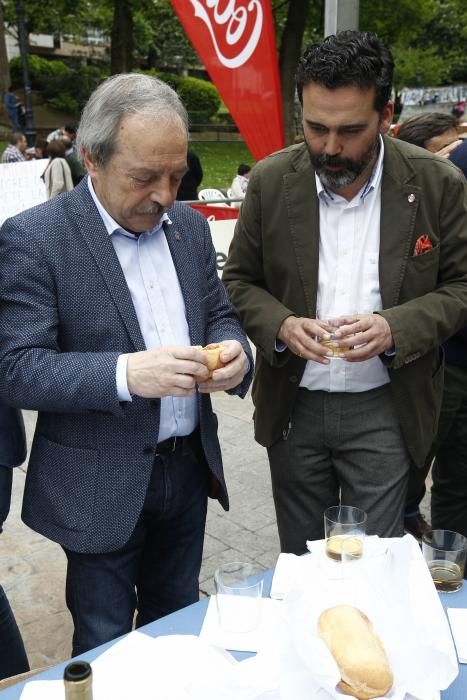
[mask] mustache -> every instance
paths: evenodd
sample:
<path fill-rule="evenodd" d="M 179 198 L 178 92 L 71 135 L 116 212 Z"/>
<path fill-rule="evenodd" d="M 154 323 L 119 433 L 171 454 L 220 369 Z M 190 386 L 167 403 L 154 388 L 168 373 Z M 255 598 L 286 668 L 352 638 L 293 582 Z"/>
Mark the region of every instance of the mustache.
<path fill-rule="evenodd" d="M 352 170 L 355 164 L 350 159 L 342 158 L 338 156 L 330 156 L 326 154 L 323 154 L 314 158 L 314 163 L 317 168 L 322 167 L 327 165 L 335 167 L 340 167 L 347 170 Z"/>
<path fill-rule="evenodd" d="M 154 203 L 152 206 L 143 208 L 144 207 L 138 208 L 135 211 L 136 214 L 145 215 L 153 215 L 162 214 L 167 210 L 164 206 L 159 203 Z"/>

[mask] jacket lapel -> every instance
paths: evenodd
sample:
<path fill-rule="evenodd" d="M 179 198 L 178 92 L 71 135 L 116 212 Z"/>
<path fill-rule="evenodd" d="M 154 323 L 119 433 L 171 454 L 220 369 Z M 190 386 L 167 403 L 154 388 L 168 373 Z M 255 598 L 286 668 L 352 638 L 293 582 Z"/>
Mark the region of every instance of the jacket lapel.
<path fill-rule="evenodd" d="M 402 282 L 404 278 L 408 258 L 412 253 L 411 248 L 415 220 L 420 200 L 420 188 L 409 182 L 415 175 L 409 163 L 394 147 L 390 139 L 385 137 L 385 149 L 381 193 L 380 255 L 379 261 L 380 290 L 384 309 L 397 305 Z"/>
<path fill-rule="evenodd" d="M 319 207 L 314 174 L 306 148 L 302 147 L 296 151 L 295 157 L 292 162 L 296 172 L 289 173 L 284 176 L 284 190 L 287 207 L 290 234 L 295 252 L 296 262 L 304 292 L 308 316 L 314 318 L 316 314 L 316 305 L 318 281 L 319 249 Z"/>
<path fill-rule="evenodd" d="M 204 344 L 204 338 L 199 319 L 200 317 L 199 309 L 195 308 L 196 299 L 200 298 L 194 293 L 195 287 L 194 283 L 199 270 L 193 264 L 193 260 L 188 249 L 188 244 L 186 238 L 186 233 L 180 231 L 175 222 L 177 218 L 176 214 L 172 210 L 167 213 L 174 223 L 165 222 L 163 226 L 166 238 L 177 274 L 185 305 L 185 312 L 190 334 L 191 342 L 194 345 Z"/>
<path fill-rule="evenodd" d="M 76 216 L 75 220 L 79 230 L 87 245 L 107 286 L 110 294 L 120 314 L 129 335 L 137 351 L 146 349 L 128 287 L 121 267 L 110 238 L 89 192 L 86 177 L 72 193 L 73 201 L 73 206 Z"/>

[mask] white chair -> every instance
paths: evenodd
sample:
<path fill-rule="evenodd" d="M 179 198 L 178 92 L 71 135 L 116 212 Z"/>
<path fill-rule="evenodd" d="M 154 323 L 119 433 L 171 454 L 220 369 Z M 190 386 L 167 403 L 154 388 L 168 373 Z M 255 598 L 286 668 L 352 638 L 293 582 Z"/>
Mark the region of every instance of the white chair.
<path fill-rule="evenodd" d="M 209 206 L 221 206 L 219 207 L 229 206 L 228 202 L 223 203 L 219 202 L 215 203 L 209 200 L 226 200 L 225 195 L 219 190 L 215 188 L 206 188 L 199 191 L 198 196 L 199 200 L 205 201 Z"/>

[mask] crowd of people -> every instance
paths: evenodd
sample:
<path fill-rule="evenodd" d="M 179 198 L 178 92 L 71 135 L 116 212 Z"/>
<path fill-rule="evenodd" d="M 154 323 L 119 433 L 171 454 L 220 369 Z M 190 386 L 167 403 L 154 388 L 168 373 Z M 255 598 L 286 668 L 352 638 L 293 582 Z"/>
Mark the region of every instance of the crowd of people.
<path fill-rule="evenodd" d="M 50 199 L 62 193 L 71 191 L 85 176 L 86 171 L 78 157 L 75 145 L 76 133 L 76 125 L 68 124 L 51 132 L 46 139 L 38 139 L 33 147 L 28 148 L 26 137 L 21 131 L 14 131 L 10 138 L 10 142 L 2 154 L 1 163 L 8 163 L 24 162 L 35 159 L 48 159 L 47 163 L 41 176 L 45 183 L 47 198 Z"/>
<path fill-rule="evenodd" d="M 396 139 L 388 136 L 393 119 L 391 51 L 373 34 L 345 30 L 307 48 L 297 68 L 297 87 L 303 115 L 303 140 L 263 160 L 252 171 L 240 165 L 236 178 L 243 200 L 223 277 L 219 281 L 207 219 L 175 198 L 187 171 L 188 120 L 178 94 L 158 79 L 140 74 L 113 76 L 95 90 L 84 109 L 75 142 L 87 174 L 70 193 L 4 222 L 0 235 L 0 397 L 17 422 L 21 407 L 39 412 L 27 473 L 22 513 L 25 524 L 62 546 L 67 559 L 66 601 L 74 622 L 73 656 L 114 638 L 138 627 L 197 600 L 208 496 L 229 505 L 211 393 L 221 391 L 244 397 L 254 374 L 255 438 L 267 448 L 282 552 L 304 553 L 307 540 L 323 538 L 323 510 L 340 502 L 366 510 L 368 534 L 401 537 L 410 518 L 414 519 L 433 456 L 432 524 L 467 534 L 466 398 L 467 258 L 467 188 L 464 176 L 466 153 L 449 121 L 409 122 Z M 66 144 L 59 134 L 49 140 L 46 180 L 65 179 Z M 221 366 L 209 375 L 202 346 L 221 343 Z M 0 632 L 14 637 L 17 654 L 9 672 L 27 665 L 15 625 Z M 3 460 L 7 480 L 25 452 L 22 445 Z M 190 198 L 201 182 L 197 173 L 189 186 Z M 257 348 L 255 369 L 247 336 Z M 11 442 L 12 429 L 1 438 Z"/>

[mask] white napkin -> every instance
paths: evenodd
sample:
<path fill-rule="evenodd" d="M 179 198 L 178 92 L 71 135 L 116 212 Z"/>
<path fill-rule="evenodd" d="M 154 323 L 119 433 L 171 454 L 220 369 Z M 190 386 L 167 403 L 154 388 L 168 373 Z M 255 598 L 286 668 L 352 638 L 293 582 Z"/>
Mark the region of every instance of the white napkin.
<path fill-rule="evenodd" d="M 311 576 L 314 564 L 309 556 L 299 556 L 288 553 L 281 553 L 278 558 L 273 576 L 270 593 L 270 598 L 282 600 L 290 590 L 292 590 L 309 575 Z"/>
<path fill-rule="evenodd" d="M 176 635 L 153 638 L 139 632 L 133 632 L 116 643 L 93 662 L 93 700 L 127 700 L 132 697 L 141 700 L 215 700 L 221 697 L 225 700 L 256 700 L 263 690 L 254 686 L 249 678 L 244 679 L 239 672 L 240 664 L 227 652 L 213 647 L 196 637 L 189 635 Z M 20 700 L 65 700 L 63 680 L 53 681 L 31 681 L 25 686 Z"/>
<path fill-rule="evenodd" d="M 457 652 L 459 663 L 467 663 L 467 609 L 453 608 L 448 608 L 447 612 Z"/>
<path fill-rule="evenodd" d="M 261 598 L 261 609 L 259 625 L 254 630 L 242 633 L 225 631 L 219 623 L 215 596 L 211 596 L 206 614 L 200 634 L 200 638 L 215 646 L 230 650 L 250 652 L 258 652 L 264 647 L 271 636 L 275 635 L 277 622 L 282 606 L 281 601 L 265 598 Z M 237 604 L 247 606 L 250 600 L 237 597 Z"/>
<path fill-rule="evenodd" d="M 307 583 L 312 581 L 317 572 L 317 568 L 325 570 L 325 576 L 327 580 L 340 580 L 342 576 L 342 570 L 340 562 L 334 562 L 325 555 L 325 540 L 307 541 L 309 555 L 298 556 L 288 553 L 281 553 L 278 558 L 271 586 L 270 597 L 276 599 L 284 599 L 289 592 L 298 588 L 306 587 Z M 376 536 L 367 536 L 365 540 L 364 547 L 372 550 L 387 546 L 387 539 L 381 539 Z"/>
<path fill-rule="evenodd" d="M 389 696 L 392 700 L 400 700 L 410 693 L 417 699 L 433 700 L 438 690 L 446 688 L 458 673 L 454 648 L 444 612 L 418 545 L 412 537 L 401 538 L 367 538 L 368 554 L 372 549 L 374 554 L 388 550 L 387 563 L 381 568 L 379 559 L 373 560 L 374 568 L 363 569 L 363 578 L 346 578 L 343 574 L 343 567 L 326 559 L 323 541 L 310 543 L 311 555 L 295 558 L 283 557 L 279 567 L 280 577 L 276 592 L 290 584 L 290 591 L 284 602 L 287 620 L 278 630 L 283 643 L 289 638 L 288 650 L 281 654 L 282 661 L 280 673 L 281 698 L 301 700 L 317 697 L 345 698 L 335 687 L 340 675 L 333 659 L 318 637 L 316 629 L 318 616 L 327 607 L 343 603 L 357 606 L 371 619 L 387 651 L 396 682 Z M 326 690 L 315 696 L 305 689 L 310 687 L 309 678 Z"/>
<path fill-rule="evenodd" d="M 65 695 L 64 692 L 64 686 L 63 681 L 36 681 L 32 680 L 27 683 L 23 689 L 19 700 L 64 700 Z"/>

